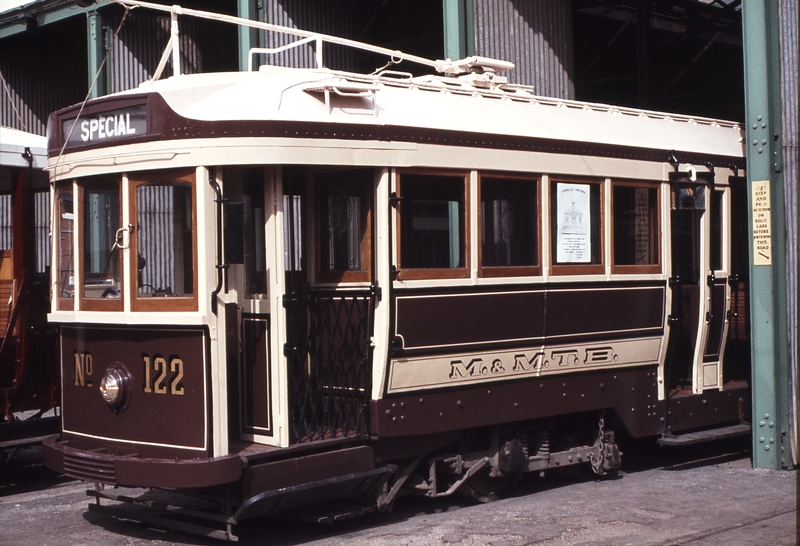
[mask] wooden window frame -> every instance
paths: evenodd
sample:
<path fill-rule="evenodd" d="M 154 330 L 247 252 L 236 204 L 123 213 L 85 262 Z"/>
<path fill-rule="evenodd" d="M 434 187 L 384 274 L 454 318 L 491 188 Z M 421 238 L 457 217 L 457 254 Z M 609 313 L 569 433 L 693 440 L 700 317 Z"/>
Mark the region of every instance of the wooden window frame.
<path fill-rule="evenodd" d="M 663 253 L 661 218 L 661 184 L 657 182 L 641 181 L 632 180 L 630 181 L 611 181 L 610 196 L 611 201 L 608 213 L 611 215 L 611 250 L 610 257 L 612 274 L 658 274 L 662 273 Z M 647 265 L 618 265 L 614 263 L 615 249 L 615 238 L 614 195 L 614 189 L 618 187 L 645 188 L 651 190 L 655 190 L 656 199 L 655 208 L 655 216 L 654 220 L 655 225 L 656 263 Z"/>
<path fill-rule="evenodd" d="M 551 274 L 555 276 L 580 275 L 596 275 L 605 274 L 605 191 L 606 179 L 560 178 L 549 178 L 548 185 L 549 198 L 548 203 L 549 208 L 550 238 L 549 244 L 550 248 L 549 256 Z M 598 253 L 601 262 L 597 264 L 556 264 L 556 235 L 557 217 L 553 209 L 558 205 L 553 189 L 560 183 L 565 184 L 585 184 L 598 186 L 599 201 L 598 206 L 600 217 L 598 221 L 599 227 L 598 242 L 599 246 Z"/>
<path fill-rule="evenodd" d="M 477 214 L 478 230 L 478 242 L 477 246 L 478 258 L 478 278 L 497 278 L 531 276 L 540 276 L 542 271 L 541 265 L 542 261 L 542 177 L 537 175 L 526 176 L 501 173 L 484 172 L 478 174 L 477 196 L 478 204 Z M 483 246 L 481 242 L 483 238 L 483 213 L 480 204 L 483 200 L 483 178 L 491 178 L 524 181 L 535 185 L 534 193 L 536 201 L 535 205 L 536 219 L 536 265 L 526 266 L 483 266 Z"/>
<path fill-rule="evenodd" d="M 373 226 L 374 192 L 375 182 L 374 169 L 364 168 L 355 168 L 338 171 L 322 172 L 316 172 L 312 174 L 314 220 L 312 229 L 314 230 L 313 237 L 315 264 L 315 282 L 321 284 L 358 283 L 368 283 L 373 281 Z M 320 200 L 323 194 L 322 187 L 338 176 L 345 176 L 353 170 L 364 170 L 369 179 L 360 193 L 364 209 L 361 213 L 360 221 L 364 221 L 364 231 L 361 237 L 359 248 L 360 270 L 339 270 L 331 271 L 322 269 L 322 250 L 323 238 L 321 233 L 322 225 L 322 208 Z M 327 175 L 332 176 L 327 180 L 322 179 Z"/>
<path fill-rule="evenodd" d="M 395 209 L 396 229 L 395 234 L 396 238 L 397 280 L 403 281 L 412 280 L 457 279 L 470 278 L 471 256 L 470 252 L 471 246 L 470 235 L 471 231 L 470 196 L 470 173 L 465 171 L 431 170 L 398 170 L 395 174 L 395 180 L 396 194 L 399 199 Z M 464 202 L 463 206 L 464 226 L 462 234 L 464 249 L 464 266 L 456 268 L 404 268 L 402 262 L 402 213 L 404 204 L 402 189 L 403 175 L 421 175 L 447 177 L 457 177 L 462 179 Z"/>
<path fill-rule="evenodd" d="M 136 191 L 138 187 L 148 185 L 157 185 L 161 183 L 174 182 L 188 183 L 191 188 L 192 206 L 192 261 L 193 267 L 192 280 L 194 289 L 192 296 L 147 297 L 143 298 L 138 296 L 138 228 L 130 237 L 130 270 L 132 280 L 130 288 L 131 298 L 131 310 L 135 312 L 167 312 L 198 311 L 198 296 L 200 289 L 198 282 L 198 265 L 197 193 L 196 172 L 192 170 L 178 170 L 141 173 L 129 176 L 129 205 L 131 222 L 136 222 L 138 211 L 136 197 Z"/>
<path fill-rule="evenodd" d="M 78 289 L 76 284 L 78 280 L 75 261 L 75 233 L 78 228 L 77 223 L 77 208 L 75 200 L 74 184 L 72 180 L 55 184 L 53 215 L 56 221 L 56 227 L 53 245 L 55 249 L 54 255 L 56 260 L 56 264 L 50 265 L 56 276 L 56 306 L 57 310 L 68 311 L 74 311 L 75 307 L 75 300 Z M 61 271 L 61 242 L 60 231 L 61 225 L 60 202 L 61 197 L 67 193 L 72 195 L 73 205 L 72 234 L 71 232 L 73 250 L 72 257 L 73 287 L 73 297 L 62 297 L 61 292 L 62 284 L 60 275 Z"/>
<path fill-rule="evenodd" d="M 85 266 L 86 253 L 85 242 L 86 235 L 84 222 L 86 213 L 84 205 L 86 186 L 99 182 L 116 183 L 118 188 L 119 208 L 119 226 L 123 227 L 123 221 L 122 176 L 117 178 L 109 177 L 96 177 L 82 179 L 78 182 L 77 197 L 73 195 L 73 210 L 77 209 L 75 228 L 78 232 L 79 260 L 75 260 L 73 264 L 76 275 L 76 288 L 79 300 L 79 310 L 84 311 L 120 312 L 124 310 L 125 290 L 126 281 L 123 258 L 123 250 L 119 248 L 119 281 L 120 291 L 119 298 L 112 299 L 94 298 L 88 298 L 84 296 L 86 275 Z"/>

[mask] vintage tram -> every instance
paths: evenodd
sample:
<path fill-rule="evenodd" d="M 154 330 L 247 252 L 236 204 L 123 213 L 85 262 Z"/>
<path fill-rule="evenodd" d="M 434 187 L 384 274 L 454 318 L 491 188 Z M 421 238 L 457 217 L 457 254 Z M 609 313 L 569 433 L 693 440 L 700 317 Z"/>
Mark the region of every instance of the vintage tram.
<path fill-rule="evenodd" d="M 498 75 L 509 63 L 481 58 L 428 62 L 446 75 L 418 76 L 394 70 L 366 75 L 323 69 L 321 42 L 334 38 L 286 30 L 302 37 L 293 45 L 317 44 L 318 69 L 299 69 L 265 65 L 249 72 L 177 75 L 56 112 L 48 124 L 53 217 L 52 321 L 60 326 L 63 432 L 45 441 L 45 463 L 59 472 L 97 484 L 166 489 L 214 500 L 208 511 L 170 506 L 138 518 L 229 539 L 241 520 L 342 498 L 341 514 L 389 508 L 400 494 L 440 496 L 459 491 L 479 501 L 492 500 L 521 474 L 588 465 L 599 475 L 613 473 L 622 464 L 614 433 L 678 445 L 750 432 L 743 129 L 735 123 L 540 97 Z M 94 510 L 115 514 L 118 506 L 100 500 L 131 500 L 97 487 Z M 177 28 L 167 50 L 178 51 Z M 270 24 L 240 22 L 272 31 Z"/>
<path fill-rule="evenodd" d="M 43 438 L 59 431 L 60 421 L 57 411 L 59 397 L 58 339 L 55 325 L 48 324 L 50 247 L 49 243 L 50 205 L 48 177 L 44 170 L 47 164 L 47 138 L 8 127 L 0 127 L 0 410 L 0 464 L 22 449 L 37 444 Z"/>

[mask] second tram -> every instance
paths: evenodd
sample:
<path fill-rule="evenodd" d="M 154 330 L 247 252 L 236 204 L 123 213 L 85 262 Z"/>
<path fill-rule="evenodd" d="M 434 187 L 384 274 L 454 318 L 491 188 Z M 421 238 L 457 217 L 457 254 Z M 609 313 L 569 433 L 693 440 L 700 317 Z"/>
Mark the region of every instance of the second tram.
<path fill-rule="evenodd" d="M 50 199 L 48 178 L 44 170 L 47 164 L 47 142 L 45 137 L 6 127 L 0 128 L 0 463 L 9 458 L 18 450 L 39 443 L 42 438 L 58 432 L 61 421 L 57 413 L 60 396 L 59 392 L 58 339 L 55 325 L 48 324 L 50 259 L 49 227 L 50 223 Z"/>

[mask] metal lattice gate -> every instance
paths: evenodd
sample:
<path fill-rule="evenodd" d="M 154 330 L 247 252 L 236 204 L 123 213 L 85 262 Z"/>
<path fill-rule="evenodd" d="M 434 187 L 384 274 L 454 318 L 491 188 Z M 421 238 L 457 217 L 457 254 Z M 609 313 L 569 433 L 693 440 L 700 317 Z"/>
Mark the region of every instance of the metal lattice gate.
<path fill-rule="evenodd" d="M 289 412 L 292 443 L 298 443 L 364 434 L 368 431 L 368 408 L 370 395 L 372 360 L 370 344 L 375 296 L 373 291 L 294 291 L 284 297 L 287 316 L 287 343 L 284 350 L 288 361 Z"/>

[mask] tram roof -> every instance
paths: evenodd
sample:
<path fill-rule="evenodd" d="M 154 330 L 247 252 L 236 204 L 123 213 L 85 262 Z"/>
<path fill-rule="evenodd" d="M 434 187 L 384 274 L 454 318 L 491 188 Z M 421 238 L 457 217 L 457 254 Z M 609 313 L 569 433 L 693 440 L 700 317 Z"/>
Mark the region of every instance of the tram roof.
<path fill-rule="evenodd" d="M 538 96 L 529 87 L 487 83 L 469 76 L 463 78 L 434 76 L 415 77 L 396 73 L 371 76 L 316 69 L 297 69 L 264 65 L 259 71 L 184 75 L 145 83 L 127 94 L 158 93 L 180 117 L 204 121 L 295 121 L 389 126 L 514 136 L 559 141 L 737 157 L 744 156 L 743 131 L 739 123 Z"/>
<path fill-rule="evenodd" d="M 38 169 L 44 169 L 47 165 L 47 138 L 42 136 L 7 127 L 0 127 L 0 165 L 8 167 L 28 167 L 28 161 L 22 157 L 26 147 L 30 149 L 34 159 L 33 166 Z"/>

